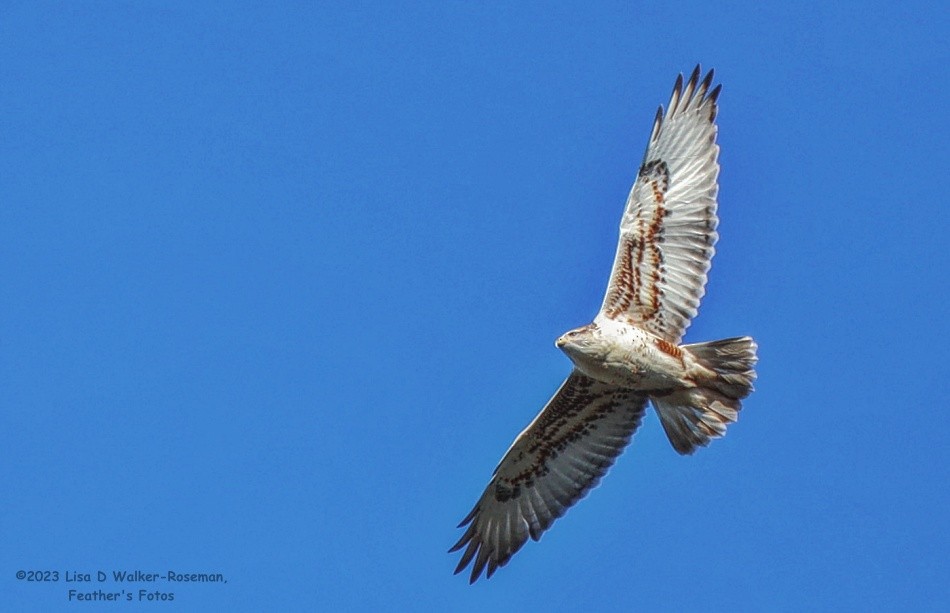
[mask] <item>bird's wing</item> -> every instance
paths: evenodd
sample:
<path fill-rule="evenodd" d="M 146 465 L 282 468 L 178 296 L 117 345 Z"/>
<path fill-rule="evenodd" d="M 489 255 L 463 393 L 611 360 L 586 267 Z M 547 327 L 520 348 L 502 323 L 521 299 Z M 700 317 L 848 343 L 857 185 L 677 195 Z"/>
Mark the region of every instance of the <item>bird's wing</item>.
<path fill-rule="evenodd" d="M 623 320 L 643 328 L 670 342 L 678 343 L 698 308 L 717 238 L 718 146 L 715 141 L 717 130 L 715 122 L 720 85 L 710 91 L 713 75 L 711 70 L 701 82 L 698 65 L 684 87 L 682 74 L 677 80 L 665 116 L 662 105 L 658 110 L 644 159 L 627 201 L 620 227 L 619 243 L 606 295 L 598 317 Z"/>
<path fill-rule="evenodd" d="M 470 581 L 475 582 L 487 565 L 487 577 L 506 564 L 530 537 L 535 540 L 574 504 L 596 485 L 628 443 L 644 414 L 647 398 L 635 392 L 598 382 L 574 370 L 540 413 L 516 439 L 501 461 L 481 498 L 459 527 L 468 527 L 450 552 L 466 547 L 455 573 L 460 572 L 474 559 Z"/>

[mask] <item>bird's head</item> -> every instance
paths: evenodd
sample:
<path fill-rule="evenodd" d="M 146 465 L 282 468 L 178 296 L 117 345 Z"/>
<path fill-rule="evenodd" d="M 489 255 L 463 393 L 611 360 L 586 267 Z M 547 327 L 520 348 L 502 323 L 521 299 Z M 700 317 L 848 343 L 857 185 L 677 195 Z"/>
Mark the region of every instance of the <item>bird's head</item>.
<path fill-rule="evenodd" d="M 596 323 L 593 323 L 571 330 L 565 333 L 556 340 L 555 344 L 570 357 L 580 354 L 587 354 L 595 352 L 600 343 L 600 331 Z"/>

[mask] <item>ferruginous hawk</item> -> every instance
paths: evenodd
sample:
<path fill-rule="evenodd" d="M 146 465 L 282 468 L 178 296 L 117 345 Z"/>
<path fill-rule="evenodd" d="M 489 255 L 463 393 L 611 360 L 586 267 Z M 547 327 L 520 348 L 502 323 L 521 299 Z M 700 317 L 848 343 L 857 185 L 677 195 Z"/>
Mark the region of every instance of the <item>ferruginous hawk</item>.
<path fill-rule="evenodd" d="M 592 323 L 565 333 L 555 342 L 573 362 L 572 372 L 536 418 L 518 436 L 497 467 L 483 495 L 458 527 L 468 527 L 450 552 L 464 549 L 456 574 L 474 561 L 470 577 L 472 583 L 487 569 L 488 578 L 531 538 L 537 541 L 556 519 L 594 487 L 632 438 L 651 400 L 674 450 L 686 455 L 724 434 L 728 425 L 736 421 L 742 400 L 752 392 L 757 344 L 749 337 L 681 345 L 681 337 L 697 311 L 717 238 L 718 154 L 716 116 L 720 85 L 711 90 L 712 70 L 701 81 L 699 65 L 685 84 L 682 75 L 677 78 L 666 113 L 659 107 L 639 173 L 628 198 L 620 226 L 619 243 L 603 305 Z"/>

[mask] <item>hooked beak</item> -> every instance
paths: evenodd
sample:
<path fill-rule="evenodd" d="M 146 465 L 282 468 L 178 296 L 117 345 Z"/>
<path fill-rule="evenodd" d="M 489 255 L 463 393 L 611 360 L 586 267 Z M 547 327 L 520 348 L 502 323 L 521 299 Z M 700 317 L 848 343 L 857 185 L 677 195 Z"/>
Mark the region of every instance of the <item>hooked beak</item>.
<path fill-rule="evenodd" d="M 555 342 L 556 347 L 559 348 L 563 348 L 567 341 L 564 335 L 558 338 Z"/>

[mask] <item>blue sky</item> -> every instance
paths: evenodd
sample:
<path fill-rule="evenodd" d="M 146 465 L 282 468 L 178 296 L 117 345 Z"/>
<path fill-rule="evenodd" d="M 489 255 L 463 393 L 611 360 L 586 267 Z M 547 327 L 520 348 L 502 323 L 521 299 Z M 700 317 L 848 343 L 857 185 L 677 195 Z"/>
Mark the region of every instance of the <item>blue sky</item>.
<path fill-rule="evenodd" d="M 0 7 L 0 444 L 6 459 L 0 467 L 0 590 L 10 610 L 115 610 L 115 604 L 69 604 L 64 573 L 127 570 L 223 573 L 228 584 L 143 585 L 176 595 L 164 610 L 841 610 L 940 610 L 950 607 L 950 453 L 946 442 L 948 335 L 947 146 L 950 11 L 939 3 L 857 4 L 529 3 L 487 6 L 473 3 L 214 5 L 175 2 L 13 3 Z M 672 451 L 653 412 L 602 485 L 492 578 L 472 586 L 452 573 L 458 556 L 445 553 L 501 455 L 571 369 L 553 339 L 592 318 L 601 301 L 625 196 L 640 162 L 657 104 L 665 103 L 676 75 L 699 63 L 716 69 L 720 96 L 721 236 L 705 299 L 687 341 L 752 334 L 761 346 L 757 389 L 727 437 L 687 459 Z M 59 570 L 55 584 L 16 580 L 17 570 Z M 108 582 L 88 589 L 140 589 Z"/>

